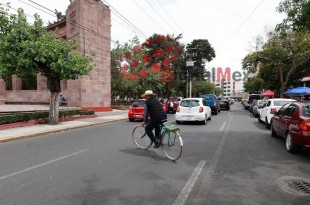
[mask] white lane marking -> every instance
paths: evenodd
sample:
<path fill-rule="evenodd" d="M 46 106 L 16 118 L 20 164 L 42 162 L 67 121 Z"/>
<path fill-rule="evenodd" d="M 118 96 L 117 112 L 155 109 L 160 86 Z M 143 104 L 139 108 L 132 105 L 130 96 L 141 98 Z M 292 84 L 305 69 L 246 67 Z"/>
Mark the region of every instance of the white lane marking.
<path fill-rule="evenodd" d="M 77 152 L 74 152 L 74 153 L 57 158 L 40 164 L 27 168 L 14 172 L 10 174 L 5 175 L 0 177 L 0 181 L 4 179 L 6 179 L 10 177 L 16 176 L 16 175 L 24 173 L 40 167 L 47 165 L 51 163 L 56 162 L 63 159 L 79 154 L 83 152 L 87 151 L 87 149 L 84 149 Z"/>
<path fill-rule="evenodd" d="M 174 205 L 181 205 L 185 204 L 185 202 L 188 197 L 188 196 L 197 180 L 206 162 L 205 160 L 201 160 L 198 164 L 194 171 L 190 177 L 186 184 L 177 198 L 173 204 Z"/>
<path fill-rule="evenodd" d="M 223 131 L 224 128 L 227 122 L 225 121 L 222 125 L 219 130 L 220 132 Z"/>

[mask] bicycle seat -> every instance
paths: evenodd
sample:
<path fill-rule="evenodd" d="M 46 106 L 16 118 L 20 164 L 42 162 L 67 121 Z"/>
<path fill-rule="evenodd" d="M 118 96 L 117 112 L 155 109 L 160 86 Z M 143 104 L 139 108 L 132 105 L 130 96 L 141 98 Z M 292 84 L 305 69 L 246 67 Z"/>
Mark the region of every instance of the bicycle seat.
<path fill-rule="evenodd" d="M 167 119 L 163 119 L 162 121 L 161 119 L 161 123 L 167 122 Z"/>

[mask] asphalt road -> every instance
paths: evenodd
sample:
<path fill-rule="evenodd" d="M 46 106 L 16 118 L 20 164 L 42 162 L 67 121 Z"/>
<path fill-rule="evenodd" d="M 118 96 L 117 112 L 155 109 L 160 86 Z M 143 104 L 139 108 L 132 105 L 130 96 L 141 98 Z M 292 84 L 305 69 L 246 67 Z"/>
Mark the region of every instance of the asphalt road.
<path fill-rule="evenodd" d="M 310 195 L 300 190 L 291 188 L 288 184 L 302 181 L 306 183 L 306 190 L 310 190 L 310 151 L 306 150 L 297 155 L 287 154 L 283 139 L 270 137 L 270 130 L 268 130 L 246 111 L 242 107 L 240 103 L 235 103 L 230 111 L 222 111 L 204 125 L 189 123 L 179 125 L 184 143 L 184 153 L 176 163 L 166 159 L 161 150 L 152 148 L 147 151 L 137 149 L 131 139 L 131 130 L 141 122 L 118 122 L 73 130 L 9 142 L 0 144 L 0 205 L 107 205 L 174 204 L 182 205 L 201 204 L 295 204 L 310 204 Z M 169 115 L 168 123 L 174 124 L 174 115 Z"/>

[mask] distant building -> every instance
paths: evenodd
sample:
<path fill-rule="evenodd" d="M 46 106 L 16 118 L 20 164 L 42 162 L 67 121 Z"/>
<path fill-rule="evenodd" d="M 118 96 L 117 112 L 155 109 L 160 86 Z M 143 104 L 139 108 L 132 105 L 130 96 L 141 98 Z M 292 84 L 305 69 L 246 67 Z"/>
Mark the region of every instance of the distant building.
<path fill-rule="evenodd" d="M 66 11 L 66 19 L 49 26 L 48 27 L 49 30 L 55 30 L 59 36 L 65 39 L 69 39 L 74 38 L 79 46 L 81 55 L 90 54 L 95 54 L 94 61 L 96 67 L 86 76 L 82 76 L 76 80 L 62 80 L 61 83 L 62 94 L 67 100 L 69 106 L 81 107 L 83 109 L 90 109 L 96 111 L 107 111 L 111 110 L 111 38 L 111 14 L 108 6 L 95 0 L 75 0 L 71 2 Z M 46 78 L 38 73 L 34 80 L 35 84 L 34 89 L 28 90 L 23 89 L 24 81 L 15 75 L 7 81 L 7 85 L 5 85 L 4 80 L 0 78 L 0 103 L 47 103 L 51 93 L 48 89 L 48 83 Z"/>

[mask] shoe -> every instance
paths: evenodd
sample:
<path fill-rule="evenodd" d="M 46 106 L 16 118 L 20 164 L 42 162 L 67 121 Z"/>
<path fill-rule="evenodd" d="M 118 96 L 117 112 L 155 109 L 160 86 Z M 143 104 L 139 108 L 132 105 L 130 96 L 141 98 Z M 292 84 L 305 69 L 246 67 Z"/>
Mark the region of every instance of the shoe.
<path fill-rule="evenodd" d="M 161 142 L 158 140 L 157 140 L 153 143 L 155 143 L 154 148 L 159 148 L 161 146 Z"/>

